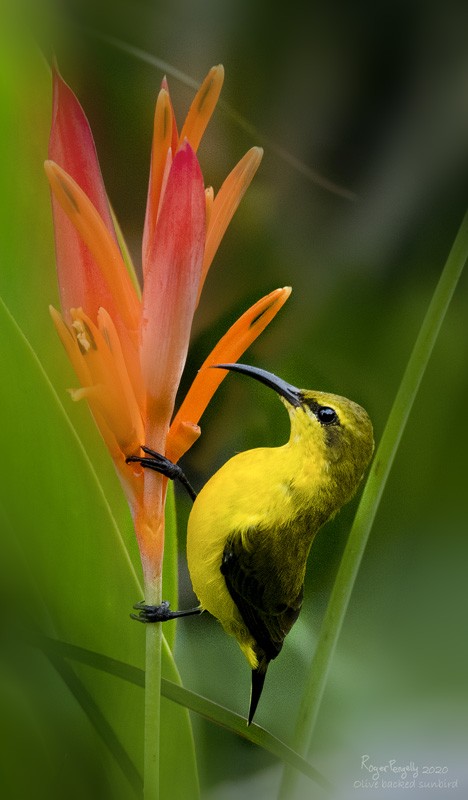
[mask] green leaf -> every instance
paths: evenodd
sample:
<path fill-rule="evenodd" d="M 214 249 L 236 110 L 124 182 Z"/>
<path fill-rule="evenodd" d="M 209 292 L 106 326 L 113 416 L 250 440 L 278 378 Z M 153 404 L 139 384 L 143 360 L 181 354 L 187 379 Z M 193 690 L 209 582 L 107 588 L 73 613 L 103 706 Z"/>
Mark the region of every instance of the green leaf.
<path fill-rule="evenodd" d="M 179 682 L 175 682 L 165 677 L 162 681 L 162 690 L 163 696 L 174 703 L 182 705 L 216 724 L 261 747 L 320 785 L 327 790 L 331 787 L 328 781 L 306 761 L 285 744 L 256 724 L 247 726 L 245 718 L 202 696 L 181 686 Z M 117 660 L 109 658 L 99 653 L 80 648 L 54 638 L 37 637 L 36 643 L 51 658 L 67 658 L 86 664 L 143 688 L 145 684 L 145 675 L 143 670 Z"/>
<path fill-rule="evenodd" d="M 37 618 L 35 607 L 31 613 L 38 623 L 52 629 L 64 638 L 138 664 L 143 662 L 143 636 L 129 617 L 129 609 L 141 590 L 124 542 L 132 533 L 130 525 L 120 528 L 113 516 L 91 463 L 33 352 L 2 302 L 0 308 L 0 347 L 2 364 L 8 379 L 8 390 L 0 394 L 0 416 L 7 421 L 2 434 L 3 445 L 8 455 L 8 469 L 3 470 L 1 486 L 4 513 L 15 536 L 25 567 L 18 566 L 16 580 L 18 594 L 30 593 L 26 583 L 32 579 L 49 619 Z M 130 758 L 138 765 L 141 755 L 142 703 L 135 690 L 112 693 L 105 687 L 107 695 L 100 695 L 101 686 L 81 675 L 83 681 L 113 727 L 122 731 L 122 740 Z"/>
<path fill-rule="evenodd" d="M 371 467 L 336 578 L 321 628 L 316 650 L 309 669 L 308 679 L 305 685 L 294 737 L 294 747 L 304 755 L 309 751 L 330 667 L 345 617 L 351 595 L 365 549 L 395 457 L 423 377 L 452 298 L 468 258 L 468 211 L 463 220 L 430 302 L 404 373 Z M 278 796 L 282 800 L 287 800 L 294 795 L 297 778 L 297 774 L 286 767 Z"/>
<path fill-rule="evenodd" d="M 0 35 L 0 125 L 3 157 L 0 161 L 0 299 L 0 361 L 2 365 L 0 412 L 2 423 L 2 468 L 0 491 L 2 537 L 8 537 L 7 580 L 2 581 L 3 606 L 10 609 L 12 626 L 19 629 L 24 620 L 68 641 L 142 668 L 144 661 L 144 627 L 129 619 L 133 603 L 144 596 L 140 581 L 140 563 L 130 513 L 110 459 L 85 405 L 72 403 L 65 389 L 77 383 L 47 314 L 49 302 L 58 304 L 49 194 L 43 171 L 50 120 L 50 74 L 43 58 L 30 42 L 22 41 L 3 29 Z M 96 772 L 109 788 L 109 797 L 123 797 L 122 772 L 125 763 L 134 765 L 135 775 L 142 772 L 143 721 L 143 691 L 130 684 L 124 684 L 85 665 L 75 665 L 55 680 L 54 695 L 63 696 L 63 679 L 69 688 L 70 703 L 64 736 L 56 735 L 56 751 L 48 755 L 58 770 L 67 738 L 72 750 L 78 702 L 107 745 L 107 756 L 93 752 L 92 737 L 89 750 Z M 174 798 L 196 797 L 198 783 L 189 713 L 165 703 L 162 712 L 164 729 L 163 784 L 171 784 Z M 176 550 L 168 550 L 167 569 L 171 600 L 175 597 Z M 179 677 L 168 646 L 163 651 L 163 673 L 175 681 Z M 168 542 L 175 542 L 173 507 L 169 507 Z M 43 677 L 33 674 L 37 696 L 41 695 Z M 129 792 L 136 788 L 130 772 L 125 770 Z M 125 756 L 117 757 L 111 738 L 118 742 Z M 17 771 L 22 769 L 22 752 L 18 749 Z M 21 643 L 12 650 L 22 652 Z M 55 679 L 48 674 L 48 686 Z"/>

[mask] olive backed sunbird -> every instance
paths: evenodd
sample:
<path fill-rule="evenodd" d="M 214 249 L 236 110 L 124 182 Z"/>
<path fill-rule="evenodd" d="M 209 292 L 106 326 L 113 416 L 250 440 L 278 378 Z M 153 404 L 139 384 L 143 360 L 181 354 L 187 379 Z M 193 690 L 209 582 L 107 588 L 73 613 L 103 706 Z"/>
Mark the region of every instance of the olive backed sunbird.
<path fill-rule="evenodd" d="M 226 632 L 236 638 L 252 670 L 252 683 L 248 725 L 252 721 L 262 690 L 268 665 L 281 651 L 285 637 L 297 619 L 301 608 L 307 558 L 316 532 L 354 495 L 372 455 L 374 443 L 372 426 L 366 411 L 356 403 L 337 395 L 296 388 L 269 372 L 242 364 L 221 364 L 216 367 L 245 374 L 275 390 L 286 407 L 290 417 L 291 431 L 289 441 L 281 447 L 261 447 L 236 454 L 211 477 L 197 496 L 180 468 L 149 448 L 142 448 L 150 457 L 131 456 L 127 459 L 182 481 L 195 501 L 188 520 L 187 539 L 188 566 L 193 588 L 200 601 L 200 608 L 171 612 L 168 603 L 157 606 L 135 604 L 140 614 L 136 618 L 143 622 L 162 621 L 207 610 L 220 621 Z"/>

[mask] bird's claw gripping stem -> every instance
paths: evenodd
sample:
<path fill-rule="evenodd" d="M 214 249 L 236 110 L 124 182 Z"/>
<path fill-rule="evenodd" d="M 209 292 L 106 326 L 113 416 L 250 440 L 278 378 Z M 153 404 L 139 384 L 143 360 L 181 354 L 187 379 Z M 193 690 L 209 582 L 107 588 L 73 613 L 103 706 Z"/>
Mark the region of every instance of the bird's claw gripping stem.
<path fill-rule="evenodd" d="M 170 605 L 168 601 L 164 601 L 159 605 L 149 605 L 142 601 L 132 607 L 140 613 L 136 614 L 130 614 L 131 618 L 143 623 L 152 623 L 163 622 L 178 618 L 202 613 L 202 609 L 198 607 L 193 609 L 174 611 L 170 610 Z"/>
<path fill-rule="evenodd" d="M 142 467 L 151 469 L 173 480 L 179 480 L 188 492 L 193 501 L 197 497 L 196 493 L 180 467 L 172 462 L 163 455 L 145 446 L 140 446 L 147 457 L 142 457 L 131 455 L 126 458 L 126 463 L 139 463 Z M 182 611 L 171 611 L 167 600 L 158 605 L 149 605 L 143 601 L 132 606 L 139 613 L 129 615 L 134 619 L 143 623 L 152 623 L 163 622 L 181 617 L 194 615 L 203 612 L 199 607 Z"/>
<path fill-rule="evenodd" d="M 139 463 L 142 467 L 151 469 L 159 473 L 172 480 L 178 480 L 184 487 L 193 501 L 197 495 L 180 466 L 172 462 L 163 455 L 145 446 L 140 447 L 149 457 L 142 457 L 131 455 L 126 458 L 126 463 Z"/>

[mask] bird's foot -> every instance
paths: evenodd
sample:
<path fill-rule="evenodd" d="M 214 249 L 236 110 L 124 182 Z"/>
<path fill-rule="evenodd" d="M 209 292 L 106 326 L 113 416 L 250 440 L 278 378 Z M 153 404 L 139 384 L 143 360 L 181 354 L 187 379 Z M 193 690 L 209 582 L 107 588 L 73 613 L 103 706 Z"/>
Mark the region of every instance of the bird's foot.
<path fill-rule="evenodd" d="M 149 457 L 142 457 L 131 455 L 126 458 L 126 463 L 139 463 L 142 467 L 150 469 L 159 473 L 172 480 L 178 480 L 185 488 L 193 501 L 196 497 L 196 493 L 184 473 L 180 466 L 172 462 L 162 454 L 145 446 L 140 447 Z"/>
<path fill-rule="evenodd" d="M 136 614 L 130 614 L 131 618 L 143 623 L 154 623 L 167 621 L 181 617 L 194 615 L 202 613 L 202 609 L 198 607 L 193 609 L 174 611 L 170 610 L 170 605 L 168 601 L 164 601 L 159 605 L 150 605 L 142 601 L 132 607 L 140 613 Z"/>
<path fill-rule="evenodd" d="M 183 473 L 180 467 L 172 462 L 163 455 L 145 446 L 141 446 L 141 449 L 150 457 L 143 457 L 131 455 L 126 458 L 126 463 L 138 463 L 142 466 L 156 471 L 172 480 L 179 479 L 181 474 Z"/>

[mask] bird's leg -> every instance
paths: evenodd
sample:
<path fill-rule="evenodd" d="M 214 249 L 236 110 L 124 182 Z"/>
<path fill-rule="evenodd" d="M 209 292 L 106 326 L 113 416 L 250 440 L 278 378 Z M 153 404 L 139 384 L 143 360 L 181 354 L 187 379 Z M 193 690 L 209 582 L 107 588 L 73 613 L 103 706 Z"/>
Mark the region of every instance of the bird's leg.
<path fill-rule="evenodd" d="M 193 488 L 179 465 L 175 464 L 161 454 L 145 446 L 140 447 L 149 457 L 129 456 L 126 459 L 126 463 L 130 463 L 135 462 L 140 464 L 144 467 L 160 473 L 172 480 L 178 480 L 184 487 L 193 501 L 197 498 L 197 494 Z"/>
<path fill-rule="evenodd" d="M 181 468 L 159 453 L 145 446 L 140 447 L 149 457 L 128 456 L 125 463 L 139 463 L 142 467 L 151 469 L 173 480 L 178 480 L 184 487 L 194 502 L 197 495 Z M 169 621 L 180 617 L 196 615 L 202 613 L 202 609 L 198 607 L 193 609 L 172 611 L 167 600 L 158 605 L 149 605 L 142 601 L 132 607 L 140 613 L 129 615 L 134 619 L 143 623 L 152 623 Z"/>
<path fill-rule="evenodd" d="M 132 607 L 138 611 L 138 614 L 130 614 L 131 618 L 143 623 L 147 623 L 164 622 L 181 617 L 201 614 L 203 609 L 199 607 L 187 610 L 171 611 L 168 601 L 164 601 L 158 606 L 145 604 L 143 600 Z"/>

